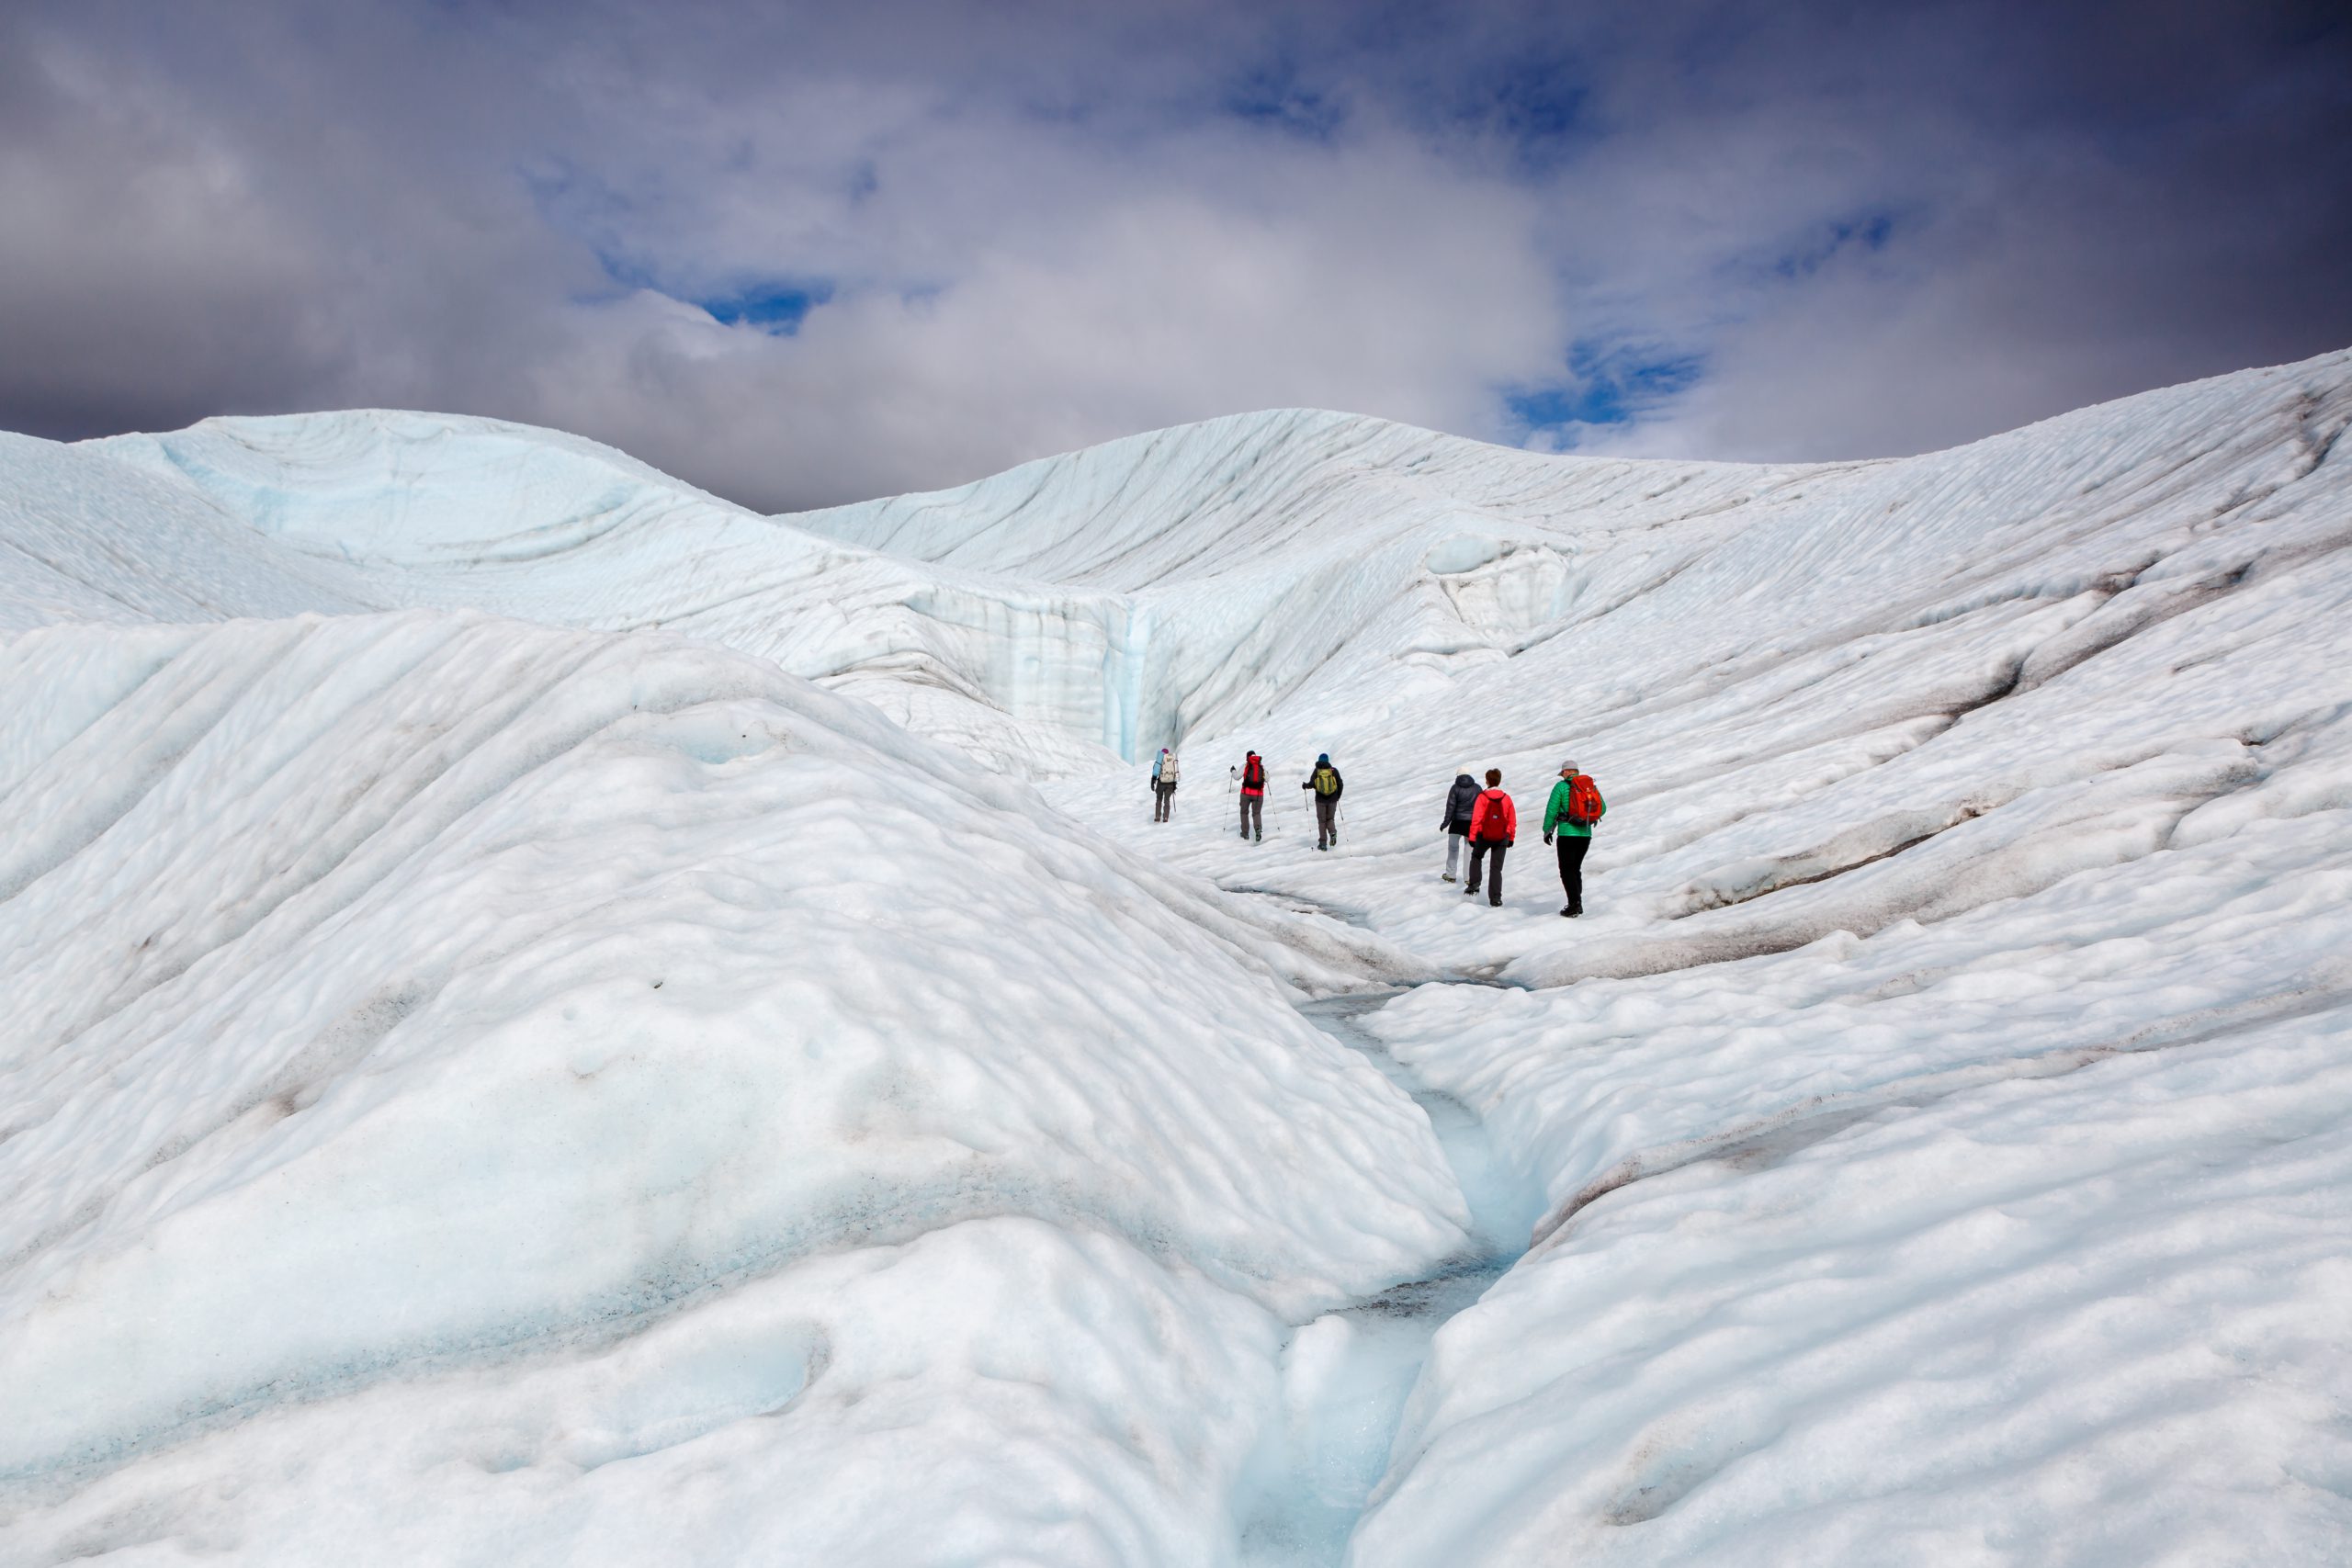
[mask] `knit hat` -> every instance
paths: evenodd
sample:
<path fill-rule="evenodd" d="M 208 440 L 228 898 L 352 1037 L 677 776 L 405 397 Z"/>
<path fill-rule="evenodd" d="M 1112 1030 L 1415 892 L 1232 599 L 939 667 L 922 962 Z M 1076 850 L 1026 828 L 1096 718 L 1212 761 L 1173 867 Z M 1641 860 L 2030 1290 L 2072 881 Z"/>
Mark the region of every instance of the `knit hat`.
<path fill-rule="evenodd" d="M 1572 773 L 1577 771 L 1576 763 L 1572 761 L 1568 761 L 1562 763 L 1559 770 L 1562 773 Z"/>
<path fill-rule="evenodd" d="M 1329 765 L 1329 758 L 1328 753 L 1318 754 L 1317 762 L 1317 766 Z"/>

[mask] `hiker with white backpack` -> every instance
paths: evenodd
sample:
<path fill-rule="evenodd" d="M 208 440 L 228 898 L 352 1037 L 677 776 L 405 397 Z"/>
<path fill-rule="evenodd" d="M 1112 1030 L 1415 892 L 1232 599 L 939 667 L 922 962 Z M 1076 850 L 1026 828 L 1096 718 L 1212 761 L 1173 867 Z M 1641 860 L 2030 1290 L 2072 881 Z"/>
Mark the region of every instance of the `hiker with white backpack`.
<path fill-rule="evenodd" d="M 1180 773 L 1178 757 L 1170 749 L 1163 747 L 1153 763 L 1151 785 L 1155 800 L 1155 823 L 1170 821 L 1172 814 L 1172 797 L 1178 785 Z"/>

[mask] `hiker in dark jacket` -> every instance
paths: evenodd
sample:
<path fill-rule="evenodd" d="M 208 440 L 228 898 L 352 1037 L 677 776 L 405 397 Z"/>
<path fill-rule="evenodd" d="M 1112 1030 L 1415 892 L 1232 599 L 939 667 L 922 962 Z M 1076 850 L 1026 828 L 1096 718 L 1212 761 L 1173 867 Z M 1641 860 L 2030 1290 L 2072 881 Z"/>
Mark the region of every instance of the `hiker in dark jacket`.
<path fill-rule="evenodd" d="M 1338 841 L 1336 814 L 1344 785 L 1339 772 L 1331 764 L 1328 753 L 1320 754 L 1308 778 L 1301 784 L 1301 789 L 1313 791 L 1317 827 L 1317 850 L 1327 850 Z"/>
<path fill-rule="evenodd" d="M 1606 812 L 1606 805 L 1590 776 L 1580 773 L 1574 761 L 1562 763 L 1559 780 L 1553 788 L 1545 810 L 1543 826 L 1546 843 L 1553 843 L 1557 833 L 1557 863 L 1566 901 L 1559 913 L 1565 918 L 1578 918 L 1583 911 L 1582 865 L 1591 841 L 1593 828 Z"/>
<path fill-rule="evenodd" d="M 1249 751 L 1239 772 L 1240 834 L 1246 840 L 1263 841 L 1263 797 L 1266 781 L 1265 766 L 1258 752 Z"/>
<path fill-rule="evenodd" d="M 1464 893 L 1473 897 L 1480 891 L 1483 863 L 1491 852 L 1492 863 L 1486 879 L 1490 906 L 1499 907 L 1504 857 L 1516 840 L 1516 811 L 1510 796 L 1499 788 L 1502 774 L 1498 769 L 1488 769 L 1486 774 L 1487 787 L 1476 797 L 1469 837 L 1473 848 Z"/>
<path fill-rule="evenodd" d="M 1471 773 L 1465 770 L 1458 774 L 1449 791 L 1440 826 L 1441 833 L 1448 837 L 1448 852 L 1442 880 L 1449 883 L 1457 881 L 1456 872 L 1464 840 L 1469 830 L 1478 787 Z"/>

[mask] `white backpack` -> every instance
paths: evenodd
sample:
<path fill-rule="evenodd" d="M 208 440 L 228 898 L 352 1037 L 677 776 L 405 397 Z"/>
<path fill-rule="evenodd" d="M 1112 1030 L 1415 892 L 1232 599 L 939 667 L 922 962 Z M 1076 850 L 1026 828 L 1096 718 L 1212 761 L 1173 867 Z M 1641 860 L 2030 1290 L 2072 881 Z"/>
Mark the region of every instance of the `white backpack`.
<path fill-rule="evenodd" d="M 1160 784 L 1172 787 L 1179 783 L 1179 764 L 1177 756 L 1171 751 L 1161 760 L 1158 774 Z"/>

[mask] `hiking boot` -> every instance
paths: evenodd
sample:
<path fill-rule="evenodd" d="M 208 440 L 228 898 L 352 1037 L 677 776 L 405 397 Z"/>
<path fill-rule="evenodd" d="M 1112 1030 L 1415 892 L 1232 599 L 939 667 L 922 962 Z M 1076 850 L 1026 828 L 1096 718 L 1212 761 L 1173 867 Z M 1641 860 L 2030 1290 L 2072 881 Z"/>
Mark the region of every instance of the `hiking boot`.
<path fill-rule="evenodd" d="M 1473 884 L 1464 887 L 1464 896 L 1475 896 L 1481 892 L 1479 886 Z"/>
<path fill-rule="evenodd" d="M 1578 910 L 1572 907 L 1563 907 L 1559 913 L 1562 918 L 1575 918 L 1579 914 Z"/>
<path fill-rule="evenodd" d="M 1453 874 L 1448 873 L 1446 874 L 1442 874 L 1442 881 L 1450 884 L 1455 883 L 1457 879 Z"/>

